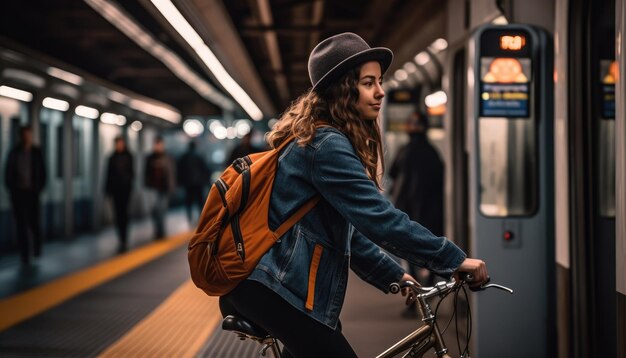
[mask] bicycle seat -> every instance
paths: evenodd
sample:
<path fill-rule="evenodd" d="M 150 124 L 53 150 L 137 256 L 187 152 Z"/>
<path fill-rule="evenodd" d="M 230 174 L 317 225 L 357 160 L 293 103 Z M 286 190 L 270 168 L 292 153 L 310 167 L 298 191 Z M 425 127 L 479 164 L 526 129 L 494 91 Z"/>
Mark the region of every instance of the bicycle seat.
<path fill-rule="evenodd" d="M 244 318 L 232 315 L 228 315 L 223 319 L 222 324 L 222 329 L 228 331 L 233 331 L 255 339 L 261 340 L 270 335 L 264 330 L 264 329 L 253 323 L 244 319 Z"/>

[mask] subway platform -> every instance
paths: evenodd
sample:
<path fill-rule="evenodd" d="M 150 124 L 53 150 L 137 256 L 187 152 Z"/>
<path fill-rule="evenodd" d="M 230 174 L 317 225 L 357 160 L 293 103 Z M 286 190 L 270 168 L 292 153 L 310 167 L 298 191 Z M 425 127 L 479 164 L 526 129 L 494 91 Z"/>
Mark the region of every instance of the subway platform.
<path fill-rule="evenodd" d="M 27 267 L 20 267 L 18 254 L 0 257 L 0 357 L 259 357 L 260 344 L 249 341 L 240 341 L 234 333 L 221 331 L 221 317 L 216 298 L 207 296 L 193 285 L 189 277 L 185 246 L 192 231 L 182 211 L 171 211 L 167 218 L 168 238 L 156 241 L 152 239 L 150 221 L 143 221 L 132 224 L 130 251 L 117 255 L 117 241 L 114 231 L 110 229 L 96 235 L 80 237 L 70 242 L 56 242 L 44 245 L 44 255 Z M 341 317 L 344 333 L 360 357 L 374 357 L 421 325 L 418 318 L 403 318 L 404 298 L 399 295 L 385 295 L 361 280 L 355 275 L 351 275 L 346 299 Z M 439 325 L 443 329 L 451 315 L 452 297 L 447 297 L 439 311 Z M 444 335 L 450 354 L 458 356 L 454 321 Z M 465 319 L 458 322 L 464 336 Z"/>

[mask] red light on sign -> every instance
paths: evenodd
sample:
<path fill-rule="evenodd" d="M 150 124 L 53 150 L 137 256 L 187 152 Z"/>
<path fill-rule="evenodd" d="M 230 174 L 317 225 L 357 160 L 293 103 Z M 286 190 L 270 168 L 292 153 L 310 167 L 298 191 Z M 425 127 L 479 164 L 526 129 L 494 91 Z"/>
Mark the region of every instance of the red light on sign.
<path fill-rule="evenodd" d="M 525 36 L 521 36 L 519 35 L 513 36 L 507 35 L 505 36 L 501 36 L 500 39 L 500 48 L 503 50 L 507 50 L 518 51 L 522 49 L 525 45 Z"/>
<path fill-rule="evenodd" d="M 510 231 L 505 231 L 503 235 L 504 240 L 506 241 L 510 241 L 512 240 L 514 236 L 512 232 Z"/>

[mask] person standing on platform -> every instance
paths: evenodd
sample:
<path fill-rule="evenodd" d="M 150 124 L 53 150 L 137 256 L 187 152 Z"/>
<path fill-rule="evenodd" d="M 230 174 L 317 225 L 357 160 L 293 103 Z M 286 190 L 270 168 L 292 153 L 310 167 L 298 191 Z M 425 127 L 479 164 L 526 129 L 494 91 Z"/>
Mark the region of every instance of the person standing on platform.
<path fill-rule="evenodd" d="M 252 145 L 252 140 L 253 132 L 252 130 L 244 136 L 241 141 L 231 152 L 228 161 L 225 163 L 230 166 L 236 159 L 241 158 L 249 154 L 255 153 L 260 151 L 259 149 Z"/>
<path fill-rule="evenodd" d="M 128 242 L 127 238 L 128 232 L 128 208 L 132 187 L 134 176 L 133 158 L 131 154 L 127 149 L 125 141 L 121 136 L 115 137 L 115 151 L 110 157 L 108 162 L 106 183 L 105 188 L 106 194 L 111 197 L 113 201 L 115 220 L 118 234 L 119 244 L 119 252 L 125 252 L 128 247 Z"/>
<path fill-rule="evenodd" d="M 145 173 L 145 185 L 154 192 L 155 200 L 152 210 L 152 214 L 155 230 L 155 239 L 161 239 L 166 235 L 165 228 L 165 217 L 169 204 L 170 197 L 174 191 L 176 186 L 175 179 L 175 165 L 173 160 L 165 151 L 165 146 L 162 136 L 155 139 L 153 152 L 147 157 Z"/>
<path fill-rule="evenodd" d="M 179 159 L 177 168 L 178 180 L 179 185 L 185 189 L 185 203 L 189 222 L 192 227 L 195 221 L 194 216 L 194 204 L 197 204 L 199 211 L 202 210 L 205 198 L 204 192 L 204 188 L 209 178 L 209 170 L 205 161 L 195 150 L 196 145 L 194 141 L 189 142 L 188 151 Z"/>
<path fill-rule="evenodd" d="M 10 195 L 17 232 L 17 241 L 22 263 L 28 265 L 31 259 L 31 246 L 34 257 L 40 257 L 42 252 L 42 240 L 40 218 L 40 194 L 46 184 L 46 171 L 43 156 L 41 149 L 33 144 L 32 131 L 31 126 L 22 126 L 20 130 L 20 142 L 9 152 L 5 175 L 5 182 Z M 32 234 L 32 246 L 29 233 Z"/>
<path fill-rule="evenodd" d="M 393 180 L 393 185 L 390 192 L 395 207 L 407 213 L 411 220 L 418 222 L 428 229 L 436 236 L 443 236 L 444 232 L 443 210 L 444 190 L 444 166 L 437 151 L 429 141 L 427 134 L 429 127 L 428 119 L 424 113 L 416 111 L 411 114 L 406 126 L 406 131 L 410 138 L 409 143 L 398 151 L 388 173 Z M 433 281 L 433 275 L 428 271 L 410 265 L 409 273 L 414 277 L 418 278 L 423 277 L 422 284 L 432 287 Z"/>

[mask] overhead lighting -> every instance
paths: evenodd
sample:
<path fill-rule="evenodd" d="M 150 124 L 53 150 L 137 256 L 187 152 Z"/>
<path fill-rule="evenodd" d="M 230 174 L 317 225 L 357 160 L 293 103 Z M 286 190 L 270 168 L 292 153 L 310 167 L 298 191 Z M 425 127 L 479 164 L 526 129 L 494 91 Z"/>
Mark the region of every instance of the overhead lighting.
<path fill-rule="evenodd" d="M 433 42 L 429 47 L 435 54 L 444 50 L 448 47 L 448 43 L 445 39 L 441 38 L 439 38 L 434 41 Z"/>
<path fill-rule="evenodd" d="M 408 73 L 413 73 L 417 71 L 417 69 L 416 65 L 412 62 L 406 62 L 403 67 L 407 72 Z"/>
<path fill-rule="evenodd" d="M 216 127 L 214 131 L 213 130 L 213 135 L 218 139 L 225 139 L 227 135 L 227 130 L 225 127 L 221 126 L 220 127 Z"/>
<path fill-rule="evenodd" d="M 202 39 L 172 3 L 170 0 L 151 0 L 155 6 L 167 20 L 194 50 L 220 83 L 251 118 L 257 121 L 263 119 L 263 113 L 247 94 L 234 80 L 223 67 L 221 63 Z"/>
<path fill-rule="evenodd" d="M 446 104 L 447 102 L 447 96 L 445 92 L 443 91 L 437 91 L 425 97 L 425 103 L 427 107 L 432 108 L 442 105 Z"/>
<path fill-rule="evenodd" d="M 100 119 L 102 123 L 115 125 L 122 126 L 126 124 L 126 117 L 122 115 L 118 115 L 113 113 L 107 112 L 105 112 L 101 114 Z"/>
<path fill-rule="evenodd" d="M 29 92 L 11 87 L 5 85 L 1 85 L 3 86 L 0 86 L 0 95 L 18 100 L 26 102 L 30 102 L 32 101 L 33 95 Z"/>
<path fill-rule="evenodd" d="M 28 85 L 32 87 L 40 88 L 44 87 L 46 83 L 45 79 L 41 77 L 30 72 L 19 69 L 13 68 L 5 68 L 2 72 L 2 77 L 8 79 L 20 82 Z"/>
<path fill-rule="evenodd" d="M 99 117 L 99 112 L 97 109 L 86 106 L 80 105 L 78 106 L 77 106 L 75 110 L 75 114 L 79 116 L 91 119 L 95 119 Z"/>
<path fill-rule="evenodd" d="M 143 124 L 139 121 L 137 120 L 133 122 L 132 122 L 130 126 L 131 129 L 137 132 L 141 130 L 143 128 Z"/>
<path fill-rule="evenodd" d="M 42 102 L 43 106 L 47 108 L 64 112 L 68 110 L 69 108 L 69 103 L 66 101 L 50 97 L 46 97 Z"/>
<path fill-rule="evenodd" d="M 185 133 L 191 137 L 196 137 L 200 135 L 204 132 L 204 127 L 201 122 L 197 119 L 188 119 L 184 121 L 183 125 L 183 129 Z"/>
<path fill-rule="evenodd" d="M 204 98 L 226 110 L 230 111 L 234 110 L 234 103 L 206 81 L 198 75 L 178 56 L 171 50 L 160 43 L 141 27 L 118 6 L 105 0 L 85 0 L 85 2 L 98 12 L 108 21 L 115 26 L 128 37 L 164 64 L 179 78 Z M 109 94 L 110 98 L 115 101 L 122 98 L 113 94 Z M 178 119 L 174 122 L 179 124 L 180 118 L 178 114 Z M 117 97 L 117 99 L 110 97 L 112 96 Z"/>
<path fill-rule="evenodd" d="M 430 61 L 430 55 L 425 51 L 423 51 L 416 55 L 414 59 L 417 64 L 421 66 L 423 66 L 424 65 Z"/>
<path fill-rule="evenodd" d="M 121 104 L 125 104 L 127 103 L 129 98 L 126 96 L 118 92 L 114 91 L 110 91 L 108 95 L 108 98 L 111 100 Z"/>
<path fill-rule="evenodd" d="M 246 134 L 250 133 L 251 129 L 250 123 L 246 120 L 245 119 L 241 119 L 241 120 L 235 122 L 234 126 L 236 130 L 236 136 L 239 138 L 243 138 Z"/>
<path fill-rule="evenodd" d="M 128 104 L 131 108 L 159 118 L 162 118 L 168 121 L 176 124 L 180 123 L 181 115 L 178 111 L 168 108 L 163 105 L 159 105 L 136 99 L 131 99 Z"/>
<path fill-rule="evenodd" d="M 502 15 L 497 17 L 493 20 L 492 19 L 492 24 L 501 25 L 506 25 L 509 23 L 505 16 Z"/>
<path fill-rule="evenodd" d="M 82 85 L 83 81 L 84 81 L 82 77 L 72 73 L 53 67 L 49 67 L 47 71 L 49 75 L 60 79 L 78 86 Z"/>
<path fill-rule="evenodd" d="M 397 81 L 401 82 L 407 79 L 408 77 L 408 72 L 403 69 L 399 69 L 394 72 L 394 77 Z"/>

